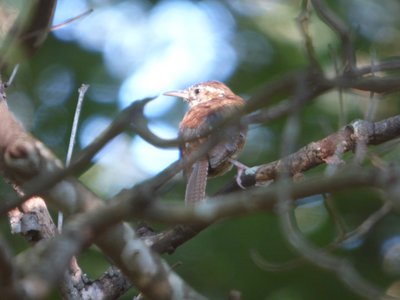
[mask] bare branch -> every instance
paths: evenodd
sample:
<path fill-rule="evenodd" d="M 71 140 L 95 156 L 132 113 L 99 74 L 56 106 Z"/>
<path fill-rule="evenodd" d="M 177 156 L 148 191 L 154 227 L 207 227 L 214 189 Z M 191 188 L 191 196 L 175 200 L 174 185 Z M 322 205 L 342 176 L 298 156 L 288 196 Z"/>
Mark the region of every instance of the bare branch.
<path fill-rule="evenodd" d="M 85 169 L 97 153 L 111 140 L 125 129 L 136 115 L 142 113 L 144 105 L 152 99 L 145 99 L 141 101 L 137 101 L 120 113 L 108 128 L 77 156 L 67 168 L 61 169 L 61 163 L 57 160 L 52 162 L 59 167 L 52 171 L 52 176 L 37 176 L 27 183 L 25 178 L 22 189 L 26 192 L 23 197 L 17 197 L 14 195 L 7 196 L 7 202 L 2 204 L 0 208 L 0 214 L 4 214 L 9 210 L 17 206 L 27 199 L 53 186 L 58 182 L 69 175 L 77 174 Z M 3 154 L 0 158 L 0 169 L 4 169 L 4 161 L 2 167 L 2 161 L 4 157 L 3 151 L 16 151 L 30 144 L 24 141 L 30 142 L 36 145 L 36 149 L 30 149 L 38 152 L 39 157 L 34 157 L 36 164 L 40 161 L 40 155 L 45 155 L 46 159 L 54 159 L 52 155 L 42 144 L 35 140 L 28 134 L 23 129 L 8 110 L 6 102 L 0 100 L 0 114 L 2 118 L 0 129 L 0 154 Z M 17 160 L 12 159 L 14 155 L 10 155 L 11 163 L 10 167 L 14 164 L 13 168 L 21 168 L 23 172 L 29 169 L 28 166 L 17 166 Z M 38 171 L 39 165 L 30 166 Z M 15 153 L 16 158 L 24 153 Z M 45 159 L 44 165 L 47 164 Z"/>
<path fill-rule="evenodd" d="M 342 75 L 338 75 L 332 79 L 327 79 L 320 75 L 309 70 L 288 74 L 274 81 L 270 82 L 256 92 L 248 101 L 246 108 L 247 113 L 255 111 L 254 113 L 243 117 L 243 124 L 263 123 L 270 122 L 288 114 L 289 111 L 292 106 L 292 101 L 297 101 L 296 98 L 301 102 L 311 102 L 318 96 L 333 88 L 346 89 L 355 89 L 382 94 L 386 94 L 398 91 L 400 84 L 400 78 L 391 76 L 381 77 L 368 77 L 365 75 L 371 75 L 377 69 L 381 71 L 396 70 L 400 70 L 400 60 L 394 59 L 393 60 L 377 62 L 374 68 L 367 66 L 358 69 L 354 69 L 352 78 L 349 78 L 348 74 Z M 293 96 L 288 100 L 284 100 L 272 107 L 268 107 L 271 101 L 287 96 L 288 97 Z M 301 94 L 296 93 L 296 88 L 301 82 L 305 83 L 306 87 Z"/>
<path fill-rule="evenodd" d="M 303 172 L 318 165 L 325 163 L 331 157 L 336 155 L 337 151 L 344 152 L 355 149 L 357 142 L 361 140 L 373 145 L 385 142 L 399 136 L 400 134 L 400 116 L 396 116 L 377 122 L 372 122 L 360 120 L 356 121 L 344 127 L 339 131 L 319 141 L 311 143 L 285 158 L 258 167 L 255 173 L 255 181 L 258 183 L 266 182 L 276 178 L 284 166 L 288 167 L 287 171 L 292 175 Z"/>
<path fill-rule="evenodd" d="M 202 213 L 197 214 L 192 211 L 183 210 L 179 211 L 182 207 L 169 207 L 159 208 L 159 212 L 152 216 L 159 221 L 183 223 L 188 222 L 197 222 L 204 223 L 194 226 L 178 226 L 154 236 L 146 237 L 153 246 L 158 252 L 173 252 L 180 244 L 193 237 L 199 232 L 206 227 L 206 224 L 220 218 L 262 209 L 271 210 L 275 204 L 274 199 L 274 192 L 265 194 L 261 191 L 264 203 L 259 206 L 250 200 L 255 192 L 251 190 L 226 197 L 222 196 L 219 202 L 220 207 L 215 207 L 205 214 L 204 208 L 199 209 Z M 400 117 L 396 116 L 379 122 L 374 123 L 365 121 L 358 121 L 345 127 L 339 132 L 319 141 L 304 147 L 297 152 L 288 156 L 289 166 L 294 165 L 290 170 L 298 170 L 295 172 L 303 172 L 322 163 L 331 155 L 336 153 L 338 144 L 347 145 L 340 151 L 351 150 L 359 139 L 365 140 L 370 144 L 378 144 L 394 138 L 399 135 L 400 130 L 399 123 Z M 245 175 L 242 179 L 243 184 L 249 186 L 275 179 L 278 174 L 278 166 L 283 165 L 281 160 L 258 167 L 256 174 L 258 173 L 258 177 L 250 174 Z M 374 181 L 371 177 L 363 183 L 359 182 L 365 173 L 360 170 L 361 173 L 353 174 L 344 180 L 350 182 L 350 186 L 357 187 L 360 183 L 364 186 L 372 186 Z M 343 179 L 340 174 L 338 177 L 334 176 L 331 187 L 324 190 L 312 191 L 309 195 L 329 192 L 338 188 L 342 185 L 337 183 Z M 221 194 L 238 189 L 236 181 L 233 181 Z M 321 178 L 318 178 L 317 183 L 319 189 L 322 185 Z M 304 194 L 296 194 L 295 198 L 307 196 Z M 301 156 L 308 163 L 302 164 Z M 147 213 L 145 218 L 150 218 L 149 213 Z M 129 201 L 135 201 L 131 197 Z M 310 150 L 312 149 L 317 150 L 316 152 Z M 212 201 L 208 201 L 211 206 Z M 157 202 L 157 206 L 162 205 Z M 321 147 L 313 147 L 319 145 Z"/>
<path fill-rule="evenodd" d="M 174 295 L 178 298 L 192 297 L 197 300 L 202 298 L 176 275 L 159 256 L 154 253 L 137 237 L 135 232 L 125 224 L 119 224 L 106 230 L 101 220 L 87 218 L 81 220 L 77 219 L 66 227 L 67 231 L 43 248 L 37 247 L 31 251 L 32 258 L 23 260 L 25 268 L 29 270 L 21 285 L 28 294 L 33 297 L 41 297 L 47 293 L 49 288 L 56 283 L 65 270 L 70 259 L 77 253 L 85 247 L 96 237 L 96 243 L 123 271 L 129 279 L 133 283 L 150 298 L 167 299 Z M 9 122 L 9 127 L 0 126 L 0 136 L 5 137 L 0 140 L 1 168 L 9 179 L 21 186 L 22 191 L 28 186 L 22 184 L 32 178 L 48 190 L 41 193 L 46 200 L 68 213 L 75 213 L 96 210 L 103 206 L 102 200 L 96 197 L 76 180 L 68 177 L 50 189 L 48 184 L 56 175 L 60 176 L 62 168 L 60 163 L 45 146 L 26 133 L 9 112 L 4 100 L 0 102 L 0 113 L 3 122 Z M 109 137 L 119 133 L 132 119 L 137 109 L 141 111 L 145 101 L 125 111 L 114 121 L 114 125 L 105 135 Z M 102 147 L 105 142 L 109 140 L 103 136 L 97 146 Z M 33 185 L 29 185 L 28 192 L 38 188 Z M 34 285 L 41 288 L 30 289 Z M 47 181 L 47 187 L 42 183 Z M 83 226 L 73 226 L 77 223 Z M 80 167 L 72 164 L 75 168 Z"/>

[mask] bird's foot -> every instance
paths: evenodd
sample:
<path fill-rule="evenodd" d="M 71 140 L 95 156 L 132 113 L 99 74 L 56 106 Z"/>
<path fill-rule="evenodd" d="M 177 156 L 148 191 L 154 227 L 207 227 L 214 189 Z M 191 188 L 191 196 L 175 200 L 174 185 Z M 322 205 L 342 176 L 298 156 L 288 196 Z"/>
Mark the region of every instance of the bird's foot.
<path fill-rule="evenodd" d="M 238 161 L 231 158 L 229 160 L 237 169 L 236 182 L 241 189 L 246 189 L 246 188 L 242 183 L 242 182 L 241 178 L 245 171 L 250 169 L 249 167 Z"/>

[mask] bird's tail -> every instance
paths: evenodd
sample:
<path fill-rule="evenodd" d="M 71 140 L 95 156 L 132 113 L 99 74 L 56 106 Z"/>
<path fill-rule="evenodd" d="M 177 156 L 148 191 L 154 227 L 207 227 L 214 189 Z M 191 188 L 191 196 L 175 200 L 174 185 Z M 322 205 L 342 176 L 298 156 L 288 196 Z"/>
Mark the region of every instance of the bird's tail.
<path fill-rule="evenodd" d="M 185 204 L 188 205 L 204 200 L 206 197 L 206 187 L 208 171 L 208 166 L 209 164 L 207 159 L 203 159 L 196 161 L 193 165 L 192 170 L 190 174 L 186 188 L 185 199 Z"/>

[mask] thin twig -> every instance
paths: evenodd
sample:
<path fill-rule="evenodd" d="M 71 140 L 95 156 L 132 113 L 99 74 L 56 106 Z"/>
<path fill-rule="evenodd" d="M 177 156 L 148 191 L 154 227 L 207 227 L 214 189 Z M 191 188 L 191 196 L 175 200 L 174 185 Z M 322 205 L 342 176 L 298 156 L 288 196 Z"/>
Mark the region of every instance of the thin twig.
<path fill-rule="evenodd" d="M 13 69 L 13 70 L 9 79 L 5 84 L 4 82 L 4 87 L 6 88 L 10 86 L 11 86 L 12 83 L 19 69 L 19 64 L 16 64 Z"/>
<path fill-rule="evenodd" d="M 85 95 L 90 85 L 86 84 L 82 84 L 78 91 L 79 92 L 79 96 L 74 116 L 70 139 L 68 149 L 66 160 L 66 166 L 69 166 L 71 161 L 72 155 L 74 150 L 74 146 L 76 142 L 76 135 L 78 127 L 80 115 L 84 98 Z"/>
<path fill-rule="evenodd" d="M 76 141 L 76 135 L 78 127 L 81 110 L 84 98 L 85 95 L 90 85 L 86 84 L 82 84 L 80 88 L 78 89 L 79 95 L 77 104 L 74 116 L 72 128 L 69 142 L 67 154 L 65 166 L 66 165 L 67 168 L 70 164 Z M 58 230 L 61 234 L 63 223 L 63 212 L 59 210 L 58 215 L 58 221 L 57 226 Z"/>
<path fill-rule="evenodd" d="M 73 22 L 77 20 L 85 17 L 90 14 L 95 10 L 92 9 L 88 9 L 88 10 L 74 17 L 68 19 L 59 24 L 55 25 L 52 26 L 50 30 L 50 31 L 54 31 L 60 29 Z"/>
<path fill-rule="evenodd" d="M 387 94 L 400 90 L 400 78 L 388 75 L 384 77 L 367 77 L 374 69 L 370 66 L 365 66 L 358 69 L 353 69 L 354 77 L 351 81 L 346 74 L 336 76 L 331 79 L 327 79 L 307 70 L 288 74 L 277 80 L 270 82 L 260 89 L 248 100 L 245 108 L 247 113 L 255 112 L 243 117 L 243 123 L 249 125 L 270 122 L 287 115 L 291 108 L 291 100 L 284 100 L 274 106 L 270 106 L 270 101 L 291 95 L 295 92 L 296 83 L 301 77 L 311 88 L 305 93 L 296 96 L 302 98 L 298 101 L 314 101 L 320 95 L 334 88 L 341 90 L 348 89 L 358 89 L 364 91 Z M 381 61 L 376 63 L 374 68 L 384 71 L 396 70 L 400 69 L 400 60 L 393 59 L 389 61 Z"/>

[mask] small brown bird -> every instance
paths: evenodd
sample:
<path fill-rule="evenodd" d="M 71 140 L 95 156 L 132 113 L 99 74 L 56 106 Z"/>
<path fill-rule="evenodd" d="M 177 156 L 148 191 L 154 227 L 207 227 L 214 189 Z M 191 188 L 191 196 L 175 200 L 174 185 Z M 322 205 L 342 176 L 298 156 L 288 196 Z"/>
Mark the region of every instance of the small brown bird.
<path fill-rule="evenodd" d="M 210 81 L 194 85 L 184 90 L 167 92 L 163 95 L 180 97 L 189 103 L 189 109 L 180 124 L 179 136 L 184 140 L 191 140 L 183 145 L 180 150 L 182 158 L 186 158 L 199 148 L 203 144 L 207 141 L 208 137 L 203 135 L 216 125 L 220 121 L 243 108 L 245 101 L 240 97 L 236 95 L 223 83 L 216 81 Z M 247 132 L 247 128 L 237 125 L 223 131 L 219 142 L 207 152 L 206 156 L 199 159 L 192 165 L 186 168 L 184 172 L 188 180 L 186 189 L 185 200 L 186 204 L 194 203 L 205 199 L 205 194 L 207 178 L 222 175 L 231 169 L 234 159 L 242 149 L 244 145 Z"/>

